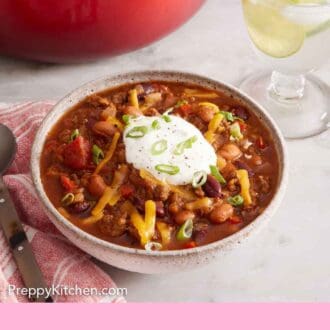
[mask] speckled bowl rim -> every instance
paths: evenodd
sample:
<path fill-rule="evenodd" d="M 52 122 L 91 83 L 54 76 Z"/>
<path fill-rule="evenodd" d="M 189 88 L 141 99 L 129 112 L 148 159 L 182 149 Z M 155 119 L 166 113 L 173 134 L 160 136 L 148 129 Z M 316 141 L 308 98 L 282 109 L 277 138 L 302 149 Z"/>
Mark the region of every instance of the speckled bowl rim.
<path fill-rule="evenodd" d="M 240 241 L 249 235 L 252 230 L 272 216 L 275 212 L 282 200 L 286 189 L 288 178 L 288 157 L 284 139 L 279 129 L 272 118 L 268 115 L 265 109 L 244 93 L 232 85 L 200 75 L 192 73 L 177 71 L 165 71 L 148 70 L 144 71 L 135 71 L 107 76 L 94 80 L 83 85 L 74 90 L 60 100 L 53 108 L 44 119 L 36 134 L 32 147 L 31 162 L 31 169 L 33 181 L 38 195 L 47 211 L 64 227 L 75 234 L 95 244 L 107 249 L 111 249 L 128 254 L 134 254 L 146 256 L 160 257 L 193 255 L 211 250 L 224 248 Z M 67 110 L 88 95 L 128 83 L 148 81 L 154 81 L 157 80 L 171 82 L 180 82 L 198 85 L 223 92 L 241 101 L 263 121 L 265 125 L 269 130 L 273 138 L 280 162 L 280 176 L 278 182 L 277 189 L 271 202 L 259 216 L 248 225 L 244 227 L 237 232 L 223 239 L 198 247 L 183 250 L 151 251 L 121 246 L 98 238 L 84 231 L 73 224 L 59 213 L 48 198 L 43 188 L 40 176 L 40 157 L 47 134 L 51 128 Z M 66 110 L 61 109 L 66 104 Z M 77 97 L 77 101 L 71 101 Z"/>

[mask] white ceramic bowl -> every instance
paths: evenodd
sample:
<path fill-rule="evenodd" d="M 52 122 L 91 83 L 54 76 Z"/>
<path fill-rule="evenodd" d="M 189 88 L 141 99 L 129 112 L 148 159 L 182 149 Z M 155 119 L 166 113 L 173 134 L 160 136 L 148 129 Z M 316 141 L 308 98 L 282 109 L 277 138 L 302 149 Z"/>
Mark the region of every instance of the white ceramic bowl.
<path fill-rule="evenodd" d="M 227 84 L 194 74 L 180 72 L 154 71 L 146 71 L 142 72 L 132 72 L 104 78 L 88 83 L 78 88 L 58 102 L 42 123 L 36 135 L 32 148 L 31 167 L 34 184 L 47 213 L 54 224 L 69 240 L 81 249 L 98 259 L 106 263 L 126 270 L 144 273 L 162 273 L 186 270 L 209 262 L 217 256 L 223 255 L 236 246 L 258 228 L 269 221 L 278 207 L 283 197 L 287 183 L 287 158 L 285 148 L 285 143 L 279 129 L 263 108 L 237 89 Z M 155 81 L 155 80 L 175 82 L 191 83 L 223 92 L 241 101 L 263 121 L 270 131 L 280 160 L 279 180 L 276 192 L 271 202 L 261 215 L 257 217 L 254 221 L 236 233 L 223 239 L 204 246 L 184 250 L 151 252 L 117 245 L 97 238 L 81 230 L 61 215 L 52 204 L 44 191 L 40 176 L 40 157 L 44 144 L 46 136 L 52 127 L 66 111 L 88 95 L 116 86 L 124 84 L 145 81 Z"/>

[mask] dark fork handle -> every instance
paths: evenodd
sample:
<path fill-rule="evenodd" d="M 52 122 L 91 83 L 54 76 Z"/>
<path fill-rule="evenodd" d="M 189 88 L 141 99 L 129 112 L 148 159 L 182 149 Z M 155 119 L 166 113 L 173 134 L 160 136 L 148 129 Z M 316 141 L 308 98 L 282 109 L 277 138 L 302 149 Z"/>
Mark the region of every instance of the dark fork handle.
<path fill-rule="evenodd" d="M 27 239 L 26 235 L 15 208 L 15 206 L 5 185 L 1 176 L 0 177 L 0 222 L 10 247 L 26 288 L 33 288 L 37 290 L 39 288 L 45 289 L 47 287 L 42 274 L 36 260 L 30 244 Z M 45 290 L 41 290 L 45 293 L 41 295 L 35 294 L 30 297 L 30 301 L 41 302 L 52 302 L 52 298 L 47 296 Z"/>

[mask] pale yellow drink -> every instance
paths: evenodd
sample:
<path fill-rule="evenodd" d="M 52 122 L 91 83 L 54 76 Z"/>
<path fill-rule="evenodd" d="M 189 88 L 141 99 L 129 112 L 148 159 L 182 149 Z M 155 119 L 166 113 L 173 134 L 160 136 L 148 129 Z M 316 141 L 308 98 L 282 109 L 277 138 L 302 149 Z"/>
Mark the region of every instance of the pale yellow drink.
<path fill-rule="evenodd" d="M 274 69 L 293 73 L 298 72 L 300 73 L 309 71 L 323 64 L 330 56 L 330 1 L 320 0 L 242 0 L 244 15 L 250 37 L 260 56 L 274 68 Z M 329 4 L 329 6 L 324 6 L 324 4 Z"/>

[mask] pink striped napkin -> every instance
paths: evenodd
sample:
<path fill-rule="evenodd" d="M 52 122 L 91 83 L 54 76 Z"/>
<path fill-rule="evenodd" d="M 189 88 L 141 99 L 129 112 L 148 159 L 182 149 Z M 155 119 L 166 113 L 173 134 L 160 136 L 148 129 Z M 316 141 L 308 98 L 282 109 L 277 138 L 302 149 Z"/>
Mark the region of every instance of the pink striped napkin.
<path fill-rule="evenodd" d="M 90 257 L 72 245 L 60 234 L 44 213 L 33 187 L 29 171 L 30 149 L 36 131 L 44 116 L 53 107 L 53 102 L 30 102 L 22 104 L 7 106 L 0 106 L 0 122 L 6 125 L 12 129 L 17 139 L 18 148 L 16 158 L 4 177 L 4 181 L 9 188 L 21 220 L 24 224 L 26 232 L 44 276 L 47 284 L 55 287 L 86 288 L 99 293 L 92 295 L 67 295 L 63 294 L 52 296 L 56 302 L 122 302 L 126 300 L 121 296 L 113 296 L 116 286 L 109 276 L 94 264 Z M 19 294 L 9 294 L 8 290 L 9 286 L 22 287 L 23 283 L 1 229 L 0 230 L 0 302 L 22 302 L 27 301 L 26 296 Z M 104 294 L 108 287 L 110 294 Z"/>

